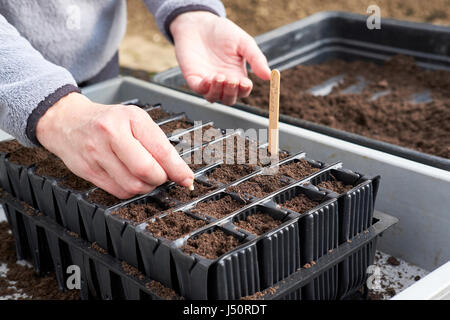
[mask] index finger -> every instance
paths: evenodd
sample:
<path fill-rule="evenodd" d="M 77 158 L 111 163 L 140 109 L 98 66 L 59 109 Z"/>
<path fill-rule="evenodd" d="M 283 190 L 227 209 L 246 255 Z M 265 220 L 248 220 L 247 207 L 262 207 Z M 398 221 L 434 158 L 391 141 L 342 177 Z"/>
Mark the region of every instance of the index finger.
<path fill-rule="evenodd" d="M 153 157 L 165 171 L 169 179 L 180 185 L 187 187 L 191 186 L 193 184 L 194 174 L 187 164 L 182 159 L 174 147 L 170 143 L 165 134 L 159 127 L 159 126 L 148 117 L 141 117 L 131 120 L 131 126 L 134 137 L 151 153 Z"/>

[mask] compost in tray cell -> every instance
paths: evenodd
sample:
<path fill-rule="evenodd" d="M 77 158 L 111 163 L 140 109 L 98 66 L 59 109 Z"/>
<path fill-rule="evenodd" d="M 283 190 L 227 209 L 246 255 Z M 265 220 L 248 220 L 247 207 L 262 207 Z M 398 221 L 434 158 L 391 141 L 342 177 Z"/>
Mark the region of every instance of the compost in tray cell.
<path fill-rule="evenodd" d="M 174 240 L 180 238 L 185 235 L 189 233 L 206 225 L 207 221 L 196 218 L 184 212 L 180 211 L 170 212 L 166 215 L 149 222 L 145 228 L 150 232 L 156 237 L 161 238 L 165 238 L 170 240 Z"/>
<path fill-rule="evenodd" d="M 239 179 L 244 177 L 248 175 L 254 171 L 254 168 L 249 166 L 243 165 L 221 164 L 210 171 L 206 173 L 208 180 L 214 183 L 228 184 Z"/>
<path fill-rule="evenodd" d="M 165 111 L 161 108 L 154 108 L 148 111 L 147 112 L 153 120 L 153 121 L 157 122 L 164 119 L 169 118 L 172 114 Z"/>
<path fill-rule="evenodd" d="M 273 175 L 257 175 L 237 185 L 233 186 L 227 188 L 227 191 L 235 193 L 245 199 L 249 195 L 261 198 L 271 193 L 288 185 L 289 183 L 280 173 Z"/>
<path fill-rule="evenodd" d="M 111 212 L 112 215 L 118 216 L 122 219 L 130 221 L 138 224 L 158 214 L 167 209 L 167 206 L 163 205 L 159 201 L 150 199 L 146 199 L 146 203 L 132 203 Z"/>
<path fill-rule="evenodd" d="M 17 140 L 7 140 L 5 141 L 1 141 L 0 144 L 0 153 L 8 154 L 15 151 L 16 150 L 23 147 Z"/>
<path fill-rule="evenodd" d="M 255 213 L 247 216 L 243 219 L 234 221 L 233 223 L 237 228 L 242 229 L 249 232 L 259 236 L 275 228 L 280 225 L 282 221 L 273 217 L 267 213 L 262 211 L 256 211 Z"/>
<path fill-rule="evenodd" d="M 185 187 L 177 185 L 172 185 L 168 187 L 168 190 L 162 190 L 162 196 L 164 201 L 170 205 L 175 205 L 176 201 L 184 203 L 191 201 L 196 199 L 203 195 L 205 195 L 216 188 L 213 186 L 207 185 L 196 180 L 194 180 L 194 189 L 192 191 Z"/>
<path fill-rule="evenodd" d="M 170 135 L 176 130 L 183 129 L 187 129 L 192 127 L 193 125 L 190 123 L 184 120 L 174 120 L 160 126 L 161 130 L 168 135 Z"/>
<path fill-rule="evenodd" d="M 279 203 L 280 205 L 281 206 L 288 209 L 298 213 L 303 213 L 308 211 L 314 208 L 320 204 L 320 202 L 312 200 L 303 193 L 300 193 L 300 194 L 284 202 Z"/>
<path fill-rule="evenodd" d="M 122 200 L 121 200 L 105 191 L 99 188 L 96 189 L 89 193 L 87 197 L 90 202 L 106 207 L 111 207 L 115 205 L 120 203 Z"/>
<path fill-rule="evenodd" d="M 184 252 L 188 254 L 197 254 L 205 258 L 212 260 L 218 258 L 224 254 L 234 249 L 240 245 L 242 241 L 232 234 L 225 232 L 219 228 L 216 228 L 192 237 L 187 240 L 186 244 L 181 247 Z"/>
<path fill-rule="evenodd" d="M 348 184 L 343 183 L 345 182 L 338 180 L 331 172 L 328 180 L 320 182 L 317 186 L 317 187 L 327 189 L 332 191 L 338 194 L 342 194 L 354 188 L 354 185 Z"/>
<path fill-rule="evenodd" d="M 8 159 L 11 163 L 13 163 L 27 167 L 31 166 L 47 158 L 51 153 L 46 150 L 42 148 L 32 148 L 22 147 L 13 151 L 10 155 Z"/>
<path fill-rule="evenodd" d="M 182 141 L 189 143 L 192 145 L 196 144 L 195 138 L 196 139 L 201 138 L 198 142 L 204 143 L 213 141 L 216 138 L 222 135 L 220 131 L 209 124 L 197 129 L 196 129 L 184 134 L 179 137 L 179 140 Z"/>
<path fill-rule="evenodd" d="M 296 159 L 292 161 L 285 164 L 280 165 L 279 169 L 279 173 L 281 174 L 297 180 L 300 180 L 310 175 L 320 171 L 320 167 L 316 167 L 310 164 L 307 160 L 303 159 Z"/>
<path fill-rule="evenodd" d="M 65 165 L 63 161 L 54 155 L 50 154 L 47 158 L 41 161 L 36 164 L 34 173 L 39 176 L 55 178 L 58 180 L 58 184 L 63 187 L 71 189 L 75 191 L 83 192 L 94 188 L 95 186 L 91 183 L 77 176 L 68 169 Z"/>
<path fill-rule="evenodd" d="M 245 206 L 246 202 L 241 200 L 234 199 L 232 196 L 225 193 L 221 193 L 209 199 L 200 202 L 193 208 L 189 211 L 200 216 L 204 216 L 204 215 L 218 219 L 220 219 L 237 210 Z"/>

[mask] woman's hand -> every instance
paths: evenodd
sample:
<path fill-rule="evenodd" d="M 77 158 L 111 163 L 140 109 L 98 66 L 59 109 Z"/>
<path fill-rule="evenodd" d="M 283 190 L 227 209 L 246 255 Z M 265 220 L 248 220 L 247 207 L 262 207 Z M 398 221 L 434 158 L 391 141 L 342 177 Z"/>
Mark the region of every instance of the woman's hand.
<path fill-rule="evenodd" d="M 252 37 L 231 21 L 225 18 L 221 18 L 209 12 L 200 11 L 184 13 L 175 18 L 169 27 L 174 39 L 176 55 L 182 72 L 190 88 L 199 94 L 203 95 L 210 102 L 220 101 L 228 105 L 233 105 L 238 98 L 245 97 L 250 94 L 253 84 L 247 76 L 246 61 L 248 61 L 254 73 L 263 80 L 270 80 L 270 70 L 265 57 Z"/>
<path fill-rule="evenodd" d="M 91 102 L 88 98 L 78 93 L 71 93 L 60 100 L 45 113 L 38 122 L 36 132 L 39 142 L 47 149 L 62 159 L 69 169 L 76 174 L 121 199 L 125 199 L 137 194 L 146 194 L 169 179 L 183 186 L 189 187 L 193 182 L 193 173 L 171 144 L 164 133 L 143 109 L 135 106 L 113 105 L 104 105 Z"/>

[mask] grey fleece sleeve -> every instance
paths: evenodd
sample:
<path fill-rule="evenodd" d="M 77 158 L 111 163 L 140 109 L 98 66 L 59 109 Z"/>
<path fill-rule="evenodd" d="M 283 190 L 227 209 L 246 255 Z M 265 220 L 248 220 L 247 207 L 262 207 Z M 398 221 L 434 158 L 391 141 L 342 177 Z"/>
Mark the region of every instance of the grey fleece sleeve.
<path fill-rule="evenodd" d="M 12 135 L 21 143 L 27 146 L 40 145 L 36 138 L 35 131 L 37 122 L 47 109 L 64 96 L 71 92 L 79 91 L 75 81 L 69 71 L 48 61 L 23 38 L 18 31 L 0 14 L 0 125 L 1 129 Z"/>
<path fill-rule="evenodd" d="M 221 1 L 217 0 L 144 0 L 144 1 L 150 12 L 154 15 L 157 25 L 160 30 L 169 41 L 174 42 L 169 28 L 171 22 L 180 14 L 191 11 L 208 11 L 222 17 L 226 16 L 225 9 Z"/>

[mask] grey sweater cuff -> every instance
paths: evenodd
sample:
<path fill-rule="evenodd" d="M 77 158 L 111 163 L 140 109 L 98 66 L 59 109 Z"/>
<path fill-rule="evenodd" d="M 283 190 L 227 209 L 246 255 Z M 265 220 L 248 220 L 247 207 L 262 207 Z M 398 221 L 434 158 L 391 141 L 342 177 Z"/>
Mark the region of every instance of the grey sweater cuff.
<path fill-rule="evenodd" d="M 62 98 L 69 94 L 73 92 L 81 93 L 81 91 L 78 87 L 71 84 L 66 84 L 55 91 L 49 95 L 43 100 L 39 103 L 37 107 L 33 110 L 28 118 L 27 122 L 26 131 L 26 135 L 31 142 L 37 146 L 41 146 L 41 145 L 37 138 L 36 133 L 36 127 L 39 120 L 45 113 L 46 111 Z"/>
<path fill-rule="evenodd" d="M 225 9 L 221 1 L 217 0 L 161 0 L 157 1 L 151 0 L 145 0 L 145 2 L 150 11 L 154 16 L 159 29 L 167 39 L 173 43 L 173 38 L 170 31 L 170 24 L 177 16 L 183 13 L 193 11 L 207 11 L 224 18 L 226 15 Z"/>

